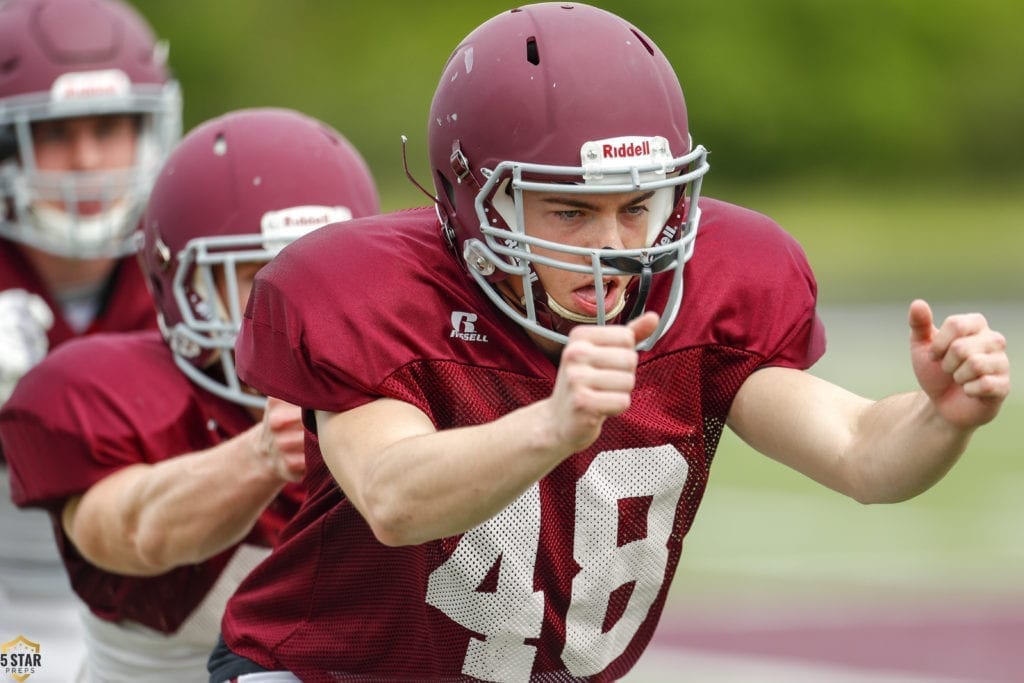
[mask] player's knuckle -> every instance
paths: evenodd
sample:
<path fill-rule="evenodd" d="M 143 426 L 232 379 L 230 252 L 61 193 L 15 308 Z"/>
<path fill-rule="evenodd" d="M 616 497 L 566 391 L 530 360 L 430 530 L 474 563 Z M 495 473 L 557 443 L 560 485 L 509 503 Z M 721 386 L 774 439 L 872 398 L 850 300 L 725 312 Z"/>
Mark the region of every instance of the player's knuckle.
<path fill-rule="evenodd" d="M 981 396 L 993 394 L 997 389 L 997 382 L 993 376 L 989 375 L 981 375 L 971 382 L 975 395 Z"/>
<path fill-rule="evenodd" d="M 970 338 L 966 337 L 958 337 L 949 344 L 949 352 L 956 357 L 962 359 L 968 357 L 972 346 L 972 342 Z"/>
<path fill-rule="evenodd" d="M 563 364 L 571 367 L 572 364 L 582 362 L 587 356 L 589 345 L 580 340 L 576 340 L 564 347 L 561 359 Z"/>
<path fill-rule="evenodd" d="M 985 355 L 979 354 L 974 354 L 966 359 L 964 363 L 967 368 L 975 375 L 983 375 L 987 373 L 989 369 L 989 360 Z"/>

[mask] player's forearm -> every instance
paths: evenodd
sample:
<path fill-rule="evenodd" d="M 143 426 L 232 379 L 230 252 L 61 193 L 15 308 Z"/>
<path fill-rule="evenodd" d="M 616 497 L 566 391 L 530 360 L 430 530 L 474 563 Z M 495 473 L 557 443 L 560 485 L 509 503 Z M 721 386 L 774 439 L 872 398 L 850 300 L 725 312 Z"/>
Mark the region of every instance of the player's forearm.
<path fill-rule="evenodd" d="M 894 502 L 913 497 L 941 479 L 965 448 L 971 432 L 955 429 L 939 416 L 932 403 L 920 392 L 895 395 L 878 401 L 871 401 L 807 373 L 779 368 L 769 368 L 752 374 L 735 398 L 729 417 L 729 426 L 752 447 L 830 488 L 864 503 Z"/>
<path fill-rule="evenodd" d="M 286 483 L 268 469 L 255 465 L 250 453 L 255 433 L 250 430 L 217 447 L 194 455 L 167 461 L 175 464 L 174 470 L 163 473 L 152 482 L 153 501 L 144 508 L 139 527 L 139 547 L 152 564 L 169 568 L 183 564 L 203 561 L 240 541 L 248 534 L 263 511 Z"/>
<path fill-rule="evenodd" d="M 118 478 L 101 489 L 102 482 L 87 493 L 74 515 L 75 533 L 72 537 L 90 562 L 115 573 L 130 575 L 158 575 L 180 565 L 203 561 L 241 540 L 251 529 L 262 511 L 285 483 L 268 470 L 253 465 L 253 459 L 247 451 L 253 448 L 254 433 L 250 430 L 211 449 L 170 459 L 153 465 L 139 465 L 113 475 Z"/>
<path fill-rule="evenodd" d="M 571 453 L 553 441 L 544 427 L 546 404 L 541 402 L 513 412 L 498 420 L 481 425 L 417 435 L 391 443 L 373 458 L 360 487 L 358 506 L 379 539 L 388 545 L 407 545 L 458 534 L 482 523 L 510 504 L 530 486 Z"/>
<path fill-rule="evenodd" d="M 857 423 L 846 459 L 852 466 L 850 495 L 863 503 L 886 503 L 903 501 L 918 495 L 938 482 L 952 467 L 966 448 L 973 430 L 956 428 L 941 417 L 925 394 L 919 391 L 891 396 L 874 403 L 864 410 Z"/>

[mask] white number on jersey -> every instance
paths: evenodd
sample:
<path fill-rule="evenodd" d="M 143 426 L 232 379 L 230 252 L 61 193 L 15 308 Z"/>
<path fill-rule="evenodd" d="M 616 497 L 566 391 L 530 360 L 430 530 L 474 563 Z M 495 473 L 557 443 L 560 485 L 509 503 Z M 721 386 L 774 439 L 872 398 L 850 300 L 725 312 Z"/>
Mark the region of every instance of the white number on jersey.
<path fill-rule="evenodd" d="M 597 674 L 623 653 L 639 629 L 664 582 L 668 556 L 667 544 L 688 472 L 687 463 L 676 448 L 668 445 L 654 448 L 600 452 L 577 483 L 573 554 L 580 570 L 572 581 L 570 606 L 566 615 L 566 643 L 561 657 L 568 671 L 577 677 Z M 529 681 L 537 649 L 523 641 L 540 636 L 544 610 L 543 591 L 532 591 L 542 520 L 539 484 L 534 484 L 516 501 L 487 522 L 465 533 L 450 557 L 430 575 L 426 601 L 469 630 L 483 635 L 485 639 L 471 638 L 461 673 L 485 680 L 516 683 Z M 647 536 L 618 546 L 619 500 L 640 497 L 653 498 L 647 512 Z M 610 596 L 616 589 L 634 582 L 625 612 L 607 632 L 602 632 Z M 497 590 L 484 592 L 478 588 L 497 566 Z"/>

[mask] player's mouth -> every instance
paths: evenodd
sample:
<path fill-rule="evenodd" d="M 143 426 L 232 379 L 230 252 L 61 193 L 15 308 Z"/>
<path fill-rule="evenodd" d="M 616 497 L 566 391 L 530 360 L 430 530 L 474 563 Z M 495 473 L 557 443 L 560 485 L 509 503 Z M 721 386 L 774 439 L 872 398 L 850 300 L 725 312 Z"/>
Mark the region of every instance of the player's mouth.
<path fill-rule="evenodd" d="M 102 202 L 96 201 L 86 201 L 77 203 L 77 212 L 79 216 L 87 217 L 97 215 L 103 212 L 108 206 Z"/>
<path fill-rule="evenodd" d="M 588 285 L 573 290 L 572 295 L 573 307 L 581 314 L 594 318 L 598 317 L 598 295 L 596 286 Z M 605 278 L 602 282 L 604 290 L 604 307 L 605 315 L 609 317 L 619 304 L 620 300 L 624 295 L 624 288 L 618 278 Z"/>
<path fill-rule="evenodd" d="M 46 202 L 43 204 L 66 214 L 72 214 L 78 217 L 86 218 L 98 215 L 104 212 L 109 205 L 100 201 L 81 201 L 71 205 L 61 202 Z"/>

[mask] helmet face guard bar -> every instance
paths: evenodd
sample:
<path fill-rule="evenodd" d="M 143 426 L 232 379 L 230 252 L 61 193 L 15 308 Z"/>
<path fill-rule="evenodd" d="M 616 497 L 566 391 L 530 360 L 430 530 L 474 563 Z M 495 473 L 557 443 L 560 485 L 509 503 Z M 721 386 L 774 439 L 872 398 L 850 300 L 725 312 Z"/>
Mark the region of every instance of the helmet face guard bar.
<path fill-rule="evenodd" d="M 531 266 L 535 263 L 572 272 L 591 274 L 597 294 L 597 325 L 609 324 L 604 301 L 604 278 L 612 276 L 639 276 L 640 280 L 636 299 L 627 319 L 639 316 L 644 310 L 654 274 L 672 272 L 672 285 L 667 303 L 655 332 L 636 347 L 641 350 L 650 349 L 676 319 L 683 294 L 682 268 L 692 255 L 700 217 L 698 202 L 702 177 L 709 168 L 704 147 L 698 146 L 688 154 L 664 162 L 605 169 L 599 183 L 578 184 L 563 182 L 568 177 L 589 178 L 586 167 L 564 167 L 502 161 L 493 171 L 483 171 L 487 179 L 476 196 L 475 207 L 484 241 L 472 238 L 464 243 L 463 255 L 471 274 L 491 301 L 519 324 L 541 336 L 565 344 L 568 337 L 538 323 L 532 283 L 536 277 Z M 642 249 L 619 249 L 578 247 L 536 238 L 526 234 L 522 198 L 523 191 L 552 192 L 571 194 L 607 194 L 657 190 L 685 187 L 662 224 L 652 225 L 650 244 Z M 515 211 L 514 226 L 508 227 L 489 200 L 495 192 L 502 192 L 507 179 L 510 185 Z M 501 275 L 521 278 L 523 294 L 522 311 L 508 303 L 493 281 L 504 279 Z M 566 256 L 565 260 L 535 253 L 534 248 Z M 534 180 L 539 175 L 553 176 L 560 181 L 544 182 Z M 675 176 L 667 176 L 676 169 L 689 167 L 693 169 Z"/>
<path fill-rule="evenodd" d="M 242 263 L 268 263 L 289 240 L 254 234 L 213 236 L 190 240 L 178 256 L 179 266 L 173 278 L 174 296 L 183 320 L 165 333 L 175 353 L 176 364 L 191 380 L 215 394 L 246 406 L 261 408 L 265 406 L 265 396 L 246 393 L 237 375 L 234 359 L 234 346 L 240 329 L 242 314 L 236 266 Z M 221 365 L 222 383 L 186 359 L 207 353 L 212 361 Z M 214 268 L 222 265 L 225 292 L 223 299 L 218 289 Z"/>

